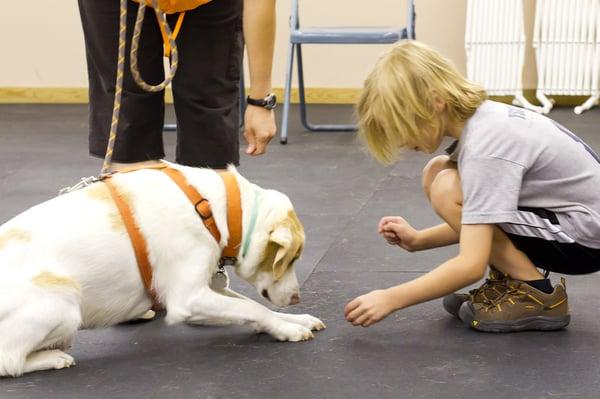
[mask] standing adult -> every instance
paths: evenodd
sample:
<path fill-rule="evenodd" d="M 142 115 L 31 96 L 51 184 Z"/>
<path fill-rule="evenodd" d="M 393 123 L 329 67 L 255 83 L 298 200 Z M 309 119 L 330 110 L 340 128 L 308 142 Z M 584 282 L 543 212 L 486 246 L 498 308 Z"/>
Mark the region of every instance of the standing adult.
<path fill-rule="evenodd" d="M 253 155 L 263 154 L 276 129 L 273 109 L 275 98 L 271 93 L 271 74 L 275 33 L 275 0 L 213 0 L 186 13 L 184 21 L 176 40 L 179 53 L 179 66 L 172 85 L 177 124 L 177 139 L 176 162 L 189 166 L 221 169 L 230 164 L 239 165 L 239 84 L 242 71 L 242 58 L 245 38 L 250 74 L 249 106 L 245 115 L 245 136 L 248 143 L 246 153 Z M 85 41 L 89 81 L 90 125 L 89 150 L 92 155 L 104 158 L 107 145 L 114 99 L 119 33 L 119 0 L 78 0 Z M 128 0 L 126 62 L 118 133 L 113 154 L 113 168 L 117 169 L 124 164 L 155 162 L 165 156 L 163 145 L 164 105 L 164 92 L 146 92 L 135 83 L 129 70 L 129 52 L 138 4 Z M 146 11 L 138 53 L 138 63 L 141 76 L 150 84 L 159 84 L 164 78 L 163 55 L 163 40 L 153 9 L 149 7 Z M 176 14 L 166 17 L 172 27 L 177 18 Z"/>

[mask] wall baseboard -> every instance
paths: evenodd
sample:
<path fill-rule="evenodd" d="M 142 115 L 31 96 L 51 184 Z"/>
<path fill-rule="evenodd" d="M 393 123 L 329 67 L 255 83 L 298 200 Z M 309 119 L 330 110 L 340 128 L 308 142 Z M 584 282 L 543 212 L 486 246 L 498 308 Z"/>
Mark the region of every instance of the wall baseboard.
<path fill-rule="evenodd" d="M 0 87 L 0 103 L 5 104 L 11 103 L 15 104 L 30 104 L 34 103 L 47 104 L 84 104 L 88 102 L 88 88 L 68 87 Z M 306 96 L 308 103 L 319 104 L 354 104 L 357 100 L 360 93 L 360 89 L 348 88 L 306 88 Z M 283 102 L 284 88 L 274 88 L 274 91 L 277 96 L 280 103 Z M 298 103 L 298 90 L 293 88 L 291 97 L 293 103 Z M 166 94 L 166 103 L 173 103 L 171 89 L 167 89 Z"/>
<path fill-rule="evenodd" d="M 84 104 L 88 102 L 88 89 L 76 87 L 0 87 L 0 104 Z M 306 88 L 306 101 L 311 104 L 355 104 L 358 100 L 361 90 L 360 88 Z M 582 104 L 588 97 L 584 96 L 555 96 L 556 105 L 565 106 L 574 106 Z M 532 104 L 537 104 L 534 89 L 528 89 L 523 91 L 525 96 Z M 278 98 L 280 105 L 283 101 L 283 88 L 275 88 L 274 91 Z M 513 97 L 508 96 L 492 97 L 498 101 L 510 103 Z M 292 103 L 298 103 L 298 89 L 292 89 Z M 172 94 L 169 88 L 166 93 L 166 103 L 172 103 Z"/>

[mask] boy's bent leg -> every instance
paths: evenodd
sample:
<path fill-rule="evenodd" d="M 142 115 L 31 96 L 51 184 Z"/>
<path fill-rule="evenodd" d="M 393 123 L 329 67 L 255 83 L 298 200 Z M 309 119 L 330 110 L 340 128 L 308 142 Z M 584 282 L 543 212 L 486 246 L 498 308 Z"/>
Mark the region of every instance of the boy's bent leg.
<path fill-rule="evenodd" d="M 460 306 L 459 315 L 461 319 L 475 329 L 492 332 L 533 330 L 553 330 L 562 328 L 569 324 L 568 302 L 564 284 L 559 284 L 549 293 L 541 291 L 526 282 L 544 278 L 526 254 L 518 249 L 501 229 L 495 226 L 490 262 L 500 271 L 510 276 L 491 288 L 500 289 L 498 297 L 488 300 L 478 301 L 474 295 Z M 431 186 L 431 201 L 434 209 L 447 223 L 459 233 L 461 228 L 462 194 L 459 175 L 456 170 L 447 169 L 438 173 Z M 488 291 L 482 288 L 491 281 L 489 279 L 476 293 L 481 294 Z"/>
<path fill-rule="evenodd" d="M 439 172 L 446 169 L 457 169 L 457 164 L 453 161 L 452 161 L 448 155 L 439 155 L 430 160 L 426 165 L 423 170 L 422 175 L 422 185 L 424 192 L 430 201 L 430 190 L 432 184 Z"/>
<path fill-rule="evenodd" d="M 221 0 L 211 2 L 187 13 L 178 39 L 181 61 L 173 82 L 174 102 L 178 126 L 177 162 L 189 166 L 219 168 L 223 168 L 230 164 L 239 164 L 239 84 L 242 65 L 243 38 L 242 25 L 242 0 Z"/>
<path fill-rule="evenodd" d="M 471 290 L 467 293 L 453 293 L 443 298 L 443 306 L 446 311 L 452 315 L 458 318 L 461 305 L 466 301 L 477 302 L 488 302 L 495 299 L 504 293 L 505 289 L 504 281 L 506 275 L 492 267 L 490 267 L 489 275 L 483 284 L 477 288 Z M 430 195 L 431 187 L 437 176 L 442 171 L 448 169 L 457 171 L 456 163 L 451 160 L 449 156 L 445 155 L 441 155 L 435 157 L 428 162 L 423 171 L 422 176 L 422 185 L 427 198 L 431 201 Z M 455 193 L 454 201 L 462 202 L 462 193 Z"/>
<path fill-rule="evenodd" d="M 119 34 L 119 1 L 78 0 L 85 41 L 89 83 L 89 150 L 92 155 L 99 157 L 105 156 L 112 117 L 116 76 Z M 128 163 L 164 158 L 164 154 L 162 137 L 164 117 L 164 93 L 149 93 L 138 87 L 131 77 L 129 54 L 134 23 L 137 11 L 137 3 L 128 2 L 127 39 L 122 99 L 118 130 L 113 156 L 114 161 Z M 162 55 L 162 40 L 153 11 L 149 7 L 145 16 L 138 55 L 138 63 L 141 75 L 150 84 L 160 83 L 164 78 Z"/>
<path fill-rule="evenodd" d="M 450 168 L 439 169 L 432 179 L 430 187 L 430 200 L 435 211 L 459 234 L 461 226 L 462 198 L 462 192 L 460 186 L 460 177 L 456 169 Z M 448 295 L 443 299 L 443 305 L 447 312 L 456 317 L 460 316 L 459 311 L 463 303 L 469 301 L 473 303 L 491 303 L 506 292 L 506 278 L 509 273 L 501 266 L 497 268 L 490 267 L 489 276 L 481 286 L 467 293 L 456 293 Z M 534 280 L 542 277 L 526 256 L 504 242 L 503 237 L 508 240 L 505 234 L 496 227 L 494 233 L 494 241 L 490 263 L 496 265 L 500 263 L 504 265 L 511 265 L 510 270 L 520 267 L 523 261 L 523 268 L 531 268 L 533 272 L 529 274 Z M 518 257 L 518 262 L 513 261 L 514 257 Z"/>
<path fill-rule="evenodd" d="M 431 186 L 430 197 L 432 205 L 437 214 L 459 234 L 461 229 L 462 201 L 462 192 L 460 184 L 460 177 L 457 170 L 449 169 L 445 169 L 438 173 Z M 526 281 L 544 278 L 527 256 L 516 248 L 512 242 L 502 230 L 495 226 L 494 231 L 492 250 L 490 261 L 497 269 L 513 278 Z"/>

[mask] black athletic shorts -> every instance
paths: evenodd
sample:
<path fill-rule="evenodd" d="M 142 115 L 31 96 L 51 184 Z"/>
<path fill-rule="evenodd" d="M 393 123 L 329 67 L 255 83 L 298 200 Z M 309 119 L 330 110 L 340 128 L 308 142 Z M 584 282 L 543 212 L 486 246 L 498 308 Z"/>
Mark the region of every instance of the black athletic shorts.
<path fill-rule="evenodd" d="M 532 262 L 539 268 L 545 270 L 569 275 L 586 274 L 592 273 L 600 271 L 600 249 L 587 247 L 575 242 L 561 242 L 554 240 L 550 240 L 536 236 L 528 236 L 510 233 L 505 231 L 508 237 L 519 250 L 525 253 Z M 558 219 L 554 213 L 545 209 L 527 208 L 519 208 L 520 211 L 532 212 L 547 220 L 554 225 L 558 225 Z"/>

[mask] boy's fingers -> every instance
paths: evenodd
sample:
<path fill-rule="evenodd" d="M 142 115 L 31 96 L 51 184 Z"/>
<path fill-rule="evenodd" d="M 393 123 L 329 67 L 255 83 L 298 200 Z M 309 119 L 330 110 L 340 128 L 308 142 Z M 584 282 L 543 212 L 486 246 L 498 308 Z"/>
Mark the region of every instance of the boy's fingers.
<path fill-rule="evenodd" d="M 367 327 L 368 327 L 373 324 L 377 322 L 371 318 L 370 318 L 367 320 L 363 323 L 362 322 L 362 326 L 366 328 Z"/>
<path fill-rule="evenodd" d="M 382 227 L 382 231 L 396 232 L 397 231 L 402 229 L 402 225 L 398 223 L 394 222 L 388 222 Z"/>
<path fill-rule="evenodd" d="M 348 314 L 346 318 L 347 318 L 348 321 L 353 322 L 362 315 L 365 311 L 365 309 L 359 306 Z"/>
<path fill-rule="evenodd" d="M 344 313 L 346 317 L 347 317 L 349 313 L 357 307 L 359 303 L 357 300 L 358 299 L 354 299 L 345 306 Z"/>
<path fill-rule="evenodd" d="M 364 324 L 370 317 L 366 311 L 365 313 L 356 318 L 352 323 L 352 324 L 356 326 L 363 325 L 364 327 Z"/>
<path fill-rule="evenodd" d="M 396 236 L 398 235 L 392 234 L 384 234 L 384 238 L 387 239 L 385 240 L 391 243 L 395 243 L 400 242 L 400 239 Z"/>
<path fill-rule="evenodd" d="M 389 223 L 392 222 L 398 218 L 388 216 L 380 219 L 380 221 L 378 225 L 378 229 L 380 230 L 383 229 L 384 226 Z"/>

